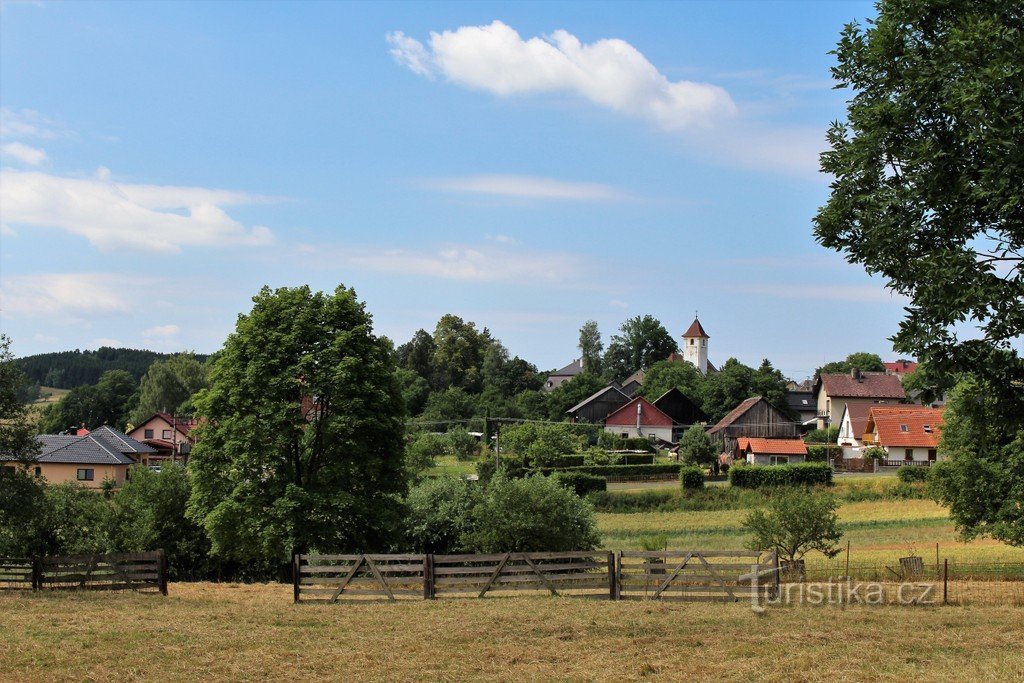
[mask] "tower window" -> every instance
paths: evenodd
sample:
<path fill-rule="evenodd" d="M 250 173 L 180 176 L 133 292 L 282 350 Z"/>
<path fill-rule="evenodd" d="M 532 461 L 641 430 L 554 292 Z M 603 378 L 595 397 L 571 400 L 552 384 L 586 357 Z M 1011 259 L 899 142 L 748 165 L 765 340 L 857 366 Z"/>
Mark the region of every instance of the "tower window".
<path fill-rule="evenodd" d="M 690 343 L 691 346 L 694 345 L 694 340 L 692 339 L 691 338 Z"/>

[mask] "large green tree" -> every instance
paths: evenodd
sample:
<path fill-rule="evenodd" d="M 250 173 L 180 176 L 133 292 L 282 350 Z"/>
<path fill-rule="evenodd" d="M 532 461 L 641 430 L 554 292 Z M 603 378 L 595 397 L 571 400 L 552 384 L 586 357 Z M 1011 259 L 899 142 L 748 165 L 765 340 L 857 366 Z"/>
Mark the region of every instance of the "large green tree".
<path fill-rule="evenodd" d="M 821 155 L 821 168 L 833 176 L 830 199 L 814 218 L 817 240 L 883 278 L 889 287 L 908 298 L 907 314 L 893 340 L 895 350 L 923 359 L 938 376 L 966 373 L 982 384 L 982 393 L 993 398 L 993 410 L 986 416 L 1004 427 L 1001 440 L 977 455 L 977 465 L 1007 479 L 1005 491 L 1021 491 L 1020 468 L 1003 468 L 1004 450 L 1018 439 L 1024 414 L 1024 361 L 1013 347 L 1024 333 L 1024 144 L 1024 6 L 1003 0 L 883 0 L 877 4 L 878 17 L 866 27 L 851 23 L 845 28 L 835 53 L 834 79 L 852 92 L 846 121 L 833 124 L 828 134 L 831 149 Z M 993 508 L 981 513 L 961 515 L 954 505 L 952 518 L 964 530 L 996 530 L 1008 520 Z M 991 483 L 985 476 L 957 480 L 978 500 L 990 495 Z M 1011 513 L 1024 518 L 1019 500 L 1009 502 Z M 954 470 L 942 468 L 938 473 L 954 477 Z"/>
<path fill-rule="evenodd" d="M 686 396 L 700 406 L 703 400 L 705 378 L 693 364 L 685 361 L 675 361 L 663 360 L 650 366 L 645 373 L 644 384 L 637 393 L 653 401 L 672 388 L 677 388 Z"/>
<path fill-rule="evenodd" d="M 603 344 L 597 322 L 590 319 L 580 328 L 578 345 L 585 372 L 591 372 L 597 375 L 601 375 L 603 371 L 602 360 Z"/>
<path fill-rule="evenodd" d="M 660 321 L 650 315 L 632 317 L 621 324 L 618 334 L 612 336 L 604 361 L 606 369 L 617 379 L 623 379 L 634 372 L 648 367 L 654 363 L 664 360 L 672 353 L 678 351 L 678 344 Z"/>
<path fill-rule="evenodd" d="M 475 323 L 465 321 L 460 317 L 447 313 L 438 321 L 433 337 L 435 346 L 431 364 L 433 373 L 432 381 L 435 390 L 441 390 L 451 387 L 457 387 L 472 392 L 480 392 L 483 383 L 482 368 L 485 353 L 491 342 L 490 333 L 485 329 L 481 331 L 477 330 Z"/>
<path fill-rule="evenodd" d="M 137 424 L 159 411 L 192 413 L 191 399 L 193 395 L 208 385 L 208 368 L 191 353 L 180 353 L 166 359 L 155 361 L 141 379 L 139 401 L 131 415 L 131 422 Z"/>
<path fill-rule="evenodd" d="M 38 453 L 39 449 L 34 433 L 34 428 L 29 417 L 28 408 L 19 398 L 19 390 L 27 383 L 27 379 L 16 365 L 10 348 L 11 340 L 8 336 L 0 334 L 0 452 L 6 460 L 11 460 L 22 463 L 27 463 L 33 460 Z"/>
<path fill-rule="evenodd" d="M 56 403 L 47 407 L 41 419 L 40 428 L 43 432 L 54 433 L 83 425 L 90 429 L 106 425 L 121 429 L 125 428 L 128 419 L 138 399 L 138 386 L 133 376 L 125 370 L 110 370 L 103 373 L 97 385 L 85 385 L 74 388 Z"/>
<path fill-rule="evenodd" d="M 340 286 L 332 293 L 314 292 L 305 287 L 260 290 L 250 313 L 242 315 L 211 370 L 211 387 L 194 398 L 197 414 L 203 418 L 189 462 L 192 489 L 188 514 L 205 528 L 216 554 L 241 560 L 285 558 L 291 548 L 326 552 L 387 550 L 395 540 L 401 525 L 400 498 L 406 487 L 403 459 L 403 401 L 395 379 L 390 344 L 373 334 L 371 318 L 353 290 Z"/>
<path fill-rule="evenodd" d="M 852 369 L 856 369 L 866 372 L 880 372 L 886 370 L 881 357 L 876 354 L 865 352 L 855 352 L 848 355 L 844 361 L 833 361 L 825 364 L 816 371 L 815 375 L 826 374 L 848 374 Z"/>

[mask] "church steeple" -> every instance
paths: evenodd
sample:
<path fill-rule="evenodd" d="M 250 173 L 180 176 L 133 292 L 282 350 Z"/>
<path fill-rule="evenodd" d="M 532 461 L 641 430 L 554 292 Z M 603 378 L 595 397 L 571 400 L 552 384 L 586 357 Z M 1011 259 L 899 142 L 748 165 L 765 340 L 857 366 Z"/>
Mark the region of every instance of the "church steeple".
<path fill-rule="evenodd" d="M 695 317 L 694 321 L 683 334 L 683 359 L 694 365 L 702 374 L 706 375 L 708 371 L 708 342 L 709 336 L 700 324 L 699 319 Z"/>

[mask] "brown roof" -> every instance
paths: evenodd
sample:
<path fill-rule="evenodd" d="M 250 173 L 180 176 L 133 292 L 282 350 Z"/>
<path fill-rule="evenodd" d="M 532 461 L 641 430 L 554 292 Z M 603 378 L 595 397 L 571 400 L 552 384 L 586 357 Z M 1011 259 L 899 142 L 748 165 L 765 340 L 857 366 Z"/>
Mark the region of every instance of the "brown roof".
<path fill-rule="evenodd" d="M 758 402 L 765 399 L 759 396 L 755 396 L 745 400 L 730 412 L 708 431 L 709 434 L 713 434 L 731 425 Z"/>
<path fill-rule="evenodd" d="M 906 394 L 898 377 L 881 373 L 861 373 L 858 379 L 848 374 L 822 374 L 819 379 L 820 385 L 829 397 L 866 398 L 883 398 L 900 399 L 905 398 Z"/>
<path fill-rule="evenodd" d="M 859 403 L 846 403 L 846 409 L 849 413 L 853 437 L 859 440 L 863 436 L 869 415 L 870 410 L 873 406 L 871 404 Z"/>
<path fill-rule="evenodd" d="M 709 336 L 702 327 L 698 319 L 695 319 L 688 329 L 681 335 L 685 338 L 690 337 L 698 337 L 709 338 Z"/>
<path fill-rule="evenodd" d="M 944 409 L 919 406 L 871 406 L 864 434 L 866 441 L 872 441 L 874 433 L 878 431 L 878 444 L 888 447 L 904 447 L 937 448 L 941 434 L 941 428 L 944 423 Z"/>
<path fill-rule="evenodd" d="M 737 447 L 742 451 L 757 454 L 800 455 L 807 455 L 807 448 L 805 443 L 800 439 L 753 438 L 741 437 L 737 439 Z"/>

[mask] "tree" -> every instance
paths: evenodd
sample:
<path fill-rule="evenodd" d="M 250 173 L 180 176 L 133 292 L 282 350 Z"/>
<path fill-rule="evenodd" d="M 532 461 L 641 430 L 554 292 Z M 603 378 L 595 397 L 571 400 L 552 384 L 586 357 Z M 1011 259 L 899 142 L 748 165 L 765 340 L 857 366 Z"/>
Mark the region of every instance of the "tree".
<path fill-rule="evenodd" d="M 430 393 L 430 386 L 427 380 L 414 371 L 400 366 L 395 372 L 395 377 L 400 389 L 407 414 L 415 416 L 420 414 L 423 410 Z"/>
<path fill-rule="evenodd" d="M 401 499 L 406 489 L 403 455 L 403 402 L 395 378 L 389 343 L 373 334 L 371 318 L 353 290 L 340 286 L 329 295 L 303 287 L 260 290 L 250 314 L 240 315 L 211 371 L 211 386 L 193 399 L 201 422 L 188 466 L 193 488 L 187 514 L 208 533 L 214 554 L 240 560 L 286 558 L 289 550 L 331 552 L 380 551 L 390 547 L 400 533 Z"/>
<path fill-rule="evenodd" d="M 139 424 L 157 412 L 192 413 L 191 399 L 199 390 L 208 386 L 208 367 L 197 359 L 195 355 L 190 353 L 180 353 L 163 360 L 155 360 L 141 380 L 139 402 L 130 417 L 133 424 Z"/>
<path fill-rule="evenodd" d="M 35 477 L 24 467 L 0 467 L 0 557 L 25 557 L 42 554 L 46 550 L 42 536 L 42 528 L 47 516 L 47 510 L 44 481 Z"/>
<path fill-rule="evenodd" d="M 11 339 L 7 336 L 0 333 L 0 452 L 17 462 L 28 465 L 39 454 L 39 447 L 27 406 L 18 398 L 19 389 L 27 383 L 24 375 L 15 365 L 13 355 L 10 349 Z"/>
<path fill-rule="evenodd" d="M 780 558 L 792 562 L 801 559 L 808 551 L 818 550 L 828 557 L 833 557 L 841 550 L 837 545 L 842 537 L 836 512 L 837 502 L 831 495 L 815 493 L 803 490 L 786 490 L 772 497 L 766 509 L 753 510 L 744 520 L 742 525 L 753 534 L 746 547 L 758 551 L 776 550 Z"/>
<path fill-rule="evenodd" d="M 697 405 L 702 405 L 705 386 L 705 378 L 695 366 L 688 362 L 663 360 L 652 365 L 646 370 L 643 384 L 637 393 L 653 401 L 672 388 L 677 388 Z"/>
<path fill-rule="evenodd" d="M 503 453 L 513 453 L 519 456 L 532 467 L 552 466 L 554 460 L 560 456 L 575 453 L 581 450 L 582 439 L 577 430 L 568 424 L 549 424 L 523 423 L 503 428 L 501 435 L 501 448 Z"/>
<path fill-rule="evenodd" d="M 1004 449 L 1014 444 L 1024 410 L 1024 361 L 1011 345 L 1024 333 L 1024 160 L 1018 141 L 1024 137 L 1024 25 L 1019 3 L 988 0 L 973 2 L 911 2 L 907 0 L 882 0 L 877 18 L 867 29 L 852 23 L 845 28 L 835 52 L 838 64 L 831 70 L 839 86 L 853 89 L 846 123 L 833 123 L 828 135 L 831 149 L 821 155 L 822 170 L 833 175 L 830 199 L 814 218 L 817 241 L 884 278 L 888 287 L 909 298 L 907 313 L 892 341 L 895 349 L 927 363 L 938 376 L 972 375 L 979 383 L 980 394 L 992 399 L 984 411 L 989 420 L 1009 427 L 984 449 L 976 448 L 957 465 L 940 468 L 940 475 L 953 477 L 974 468 L 1007 478 L 997 483 L 985 477 L 964 477 L 961 501 L 987 499 L 992 485 L 1001 492 L 1019 491 L 1023 485 L 1018 469 L 1006 465 Z M 1014 527 L 1009 516 L 1024 517 L 1024 508 L 1012 501 L 995 501 L 956 520 L 966 534 Z M 965 321 L 980 331 L 961 336 Z M 985 424 L 971 428 L 983 433 Z"/>
<path fill-rule="evenodd" d="M 421 416 L 422 420 L 437 422 L 467 420 L 477 415 L 477 398 L 459 387 L 452 387 L 445 390 L 432 393 L 427 400 Z M 439 428 L 444 429 L 443 424 Z"/>
<path fill-rule="evenodd" d="M 635 372 L 667 358 L 671 354 L 678 351 L 678 345 L 674 339 L 657 319 L 650 315 L 629 318 L 621 325 L 619 334 L 612 336 L 604 361 L 607 370 L 617 378 L 622 379 Z"/>
<path fill-rule="evenodd" d="M 412 550 L 416 552 L 442 554 L 450 554 L 467 550 L 463 544 L 466 538 L 473 531 L 473 509 L 480 498 L 479 487 L 470 482 L 452 477 L 447 476 L 425 480 L 410 490 L 407 502 L 408 513 L 405 520 L 407 538 Z"/>
<path fill-rule="evenodd" d="M 828 374 L 848 374 L 853 369 L 858 369 L 865 372 L 881 372 L 886 370 L 881 357 L 876 354 L 864 352 L 855 352 L 848 355 L 845 360 L 829 362 L 817 369 L 815 375 Z"/>
<path fill-rule="evenodd" d="M 706 431 L 700 425 L 692 425 L 682 436 L 679 443 L 679 457 L 687 463 L 703 465 L 710 465 L 714 463 L 718 454 L 718 450 Z"/>
<path fill-rule="evenodd" d="M 552 421 L 565 421 L 567 410 L 606 386 L 603 380 L 592 373 L 580 373 L 568 381 L 563 383 L 553 390 L 546 393 L 547 409 L 546 418 Z"/>
<path fill-rule="evenodd" d="M 500 552 L 552 552 L 593 550 L 601 542 L 591 505 L 548 477 L 536 476 L 518 479 L 508 479 L 500 473 L 493 477 L 480 501 L 474 505 L 472 530 L 462 536 L 462 546 L 469 552 L 495 553 Z"/>
<path fill-rule="evenodd" d="M 718 421 L 745 399 L 755 395 L 754 390 L 754 370 L 734 358 L 730 358 L 720 367 L 718 372 L 709 374 L 705 379 L 702 408 L 713 424 Z"/>
<path fill-rule="evenodd" d="M 395 354 L 398 367 L 413 371 L 428 381 L 433 375 L 433 357 L 436 347 L 433 337 L 425 330 L 421 329 L 415 333 L 410 341 L 399 346 L 396 350 Z"/>
<path fill-rule="evenodd" d="M 590 372 L 596 375 L 602 375 L 602 360 L 603 344 L 597 322 L 592 320 L 584 323 L 579 332 L 579 348 L 584 372 Z"/>
<path fill-rule="evenodd" d="M 433 376 L 432 381 L 435 390 L 441 390 L 451 387 L 461 388 L 470 392 L 479 392 L 482 388 L 482 365 L 485 352 L 491 341 L 490 334 L 486 329 L 481 332 L 476 329 L 475 323 L 465 321 L 460 317 L 447 313 L 438 321 L 433 337 L 435 348 L 432 359 Z"/>
<path fill-rule="evenodd" d="M 762 364 L 752 373 L 750 395 L 757 395 L 761 396 L 778 409 L 792 418 L 798 417 L 789 408 L 785 398 L 787 391 L 787 380 L 780 371 L 775 369 L 768 359 L 763 359 Z"/>
<path fill-rule="evenodd" d="M 43 432 L 53 433 L 84 425 L 91 430 L 106 424 L 120 429 L 124 428 L 138 398 L 136 391 L 138 387 L 135 380 L 130 373 L 124 370 L 110 370 L 104 372 L 97 384 L 80 386 L 73 389 L 56 403 L 51 405 L 44 411 L 40 426 Z"/>

